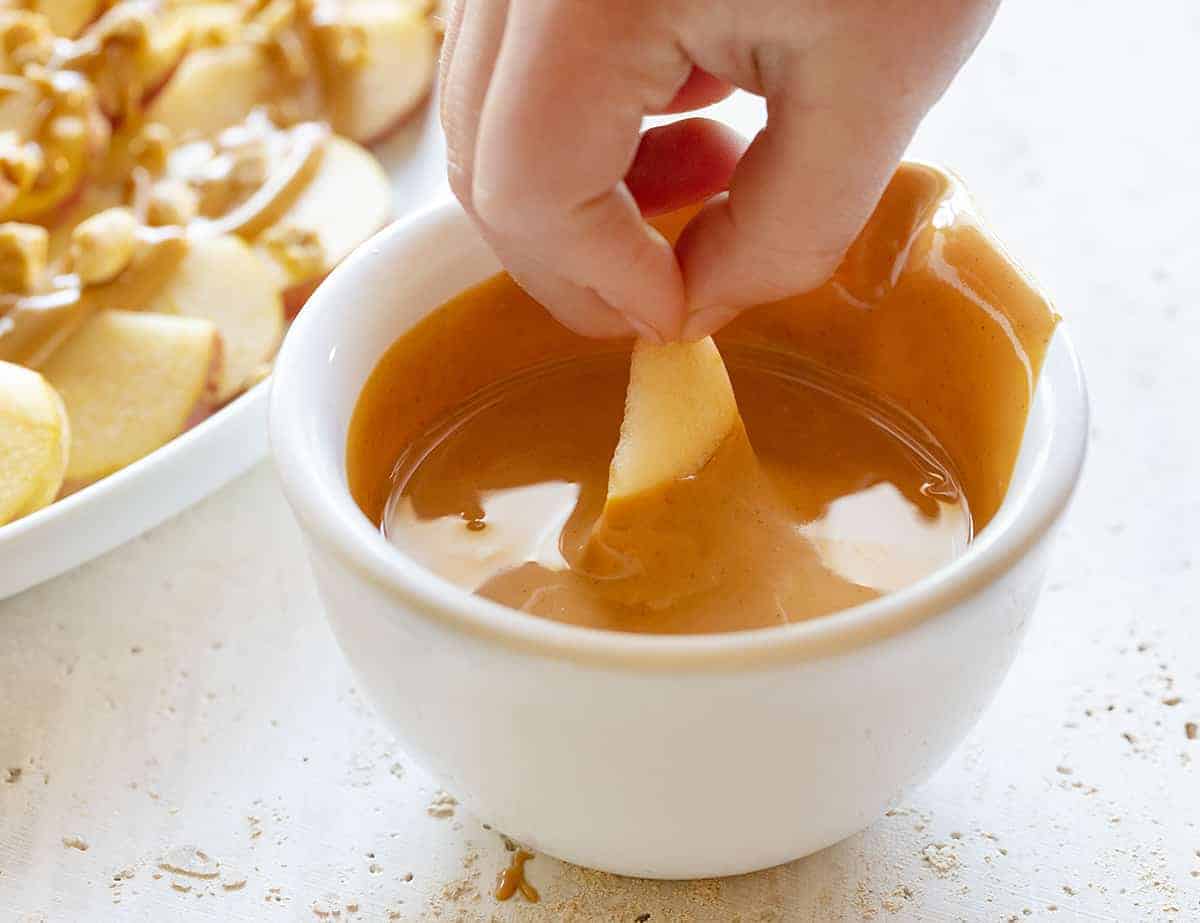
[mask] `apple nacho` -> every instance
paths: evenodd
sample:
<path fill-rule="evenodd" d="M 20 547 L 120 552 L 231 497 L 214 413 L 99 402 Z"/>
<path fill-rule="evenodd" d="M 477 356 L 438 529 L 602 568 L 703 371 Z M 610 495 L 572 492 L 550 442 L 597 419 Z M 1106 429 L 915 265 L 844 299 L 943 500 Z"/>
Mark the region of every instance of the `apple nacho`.
<path fill-rule="evenodd" d="M 328 271 L 390 218 L 390 179 L 367 146 L 383 138 L 423 101 L 431 85 L 437 55 L 437 23 L 423 0 L 0 0 L 0 525 L 19 518 L 152 452 L 265 377 L 289 320 Z"/>

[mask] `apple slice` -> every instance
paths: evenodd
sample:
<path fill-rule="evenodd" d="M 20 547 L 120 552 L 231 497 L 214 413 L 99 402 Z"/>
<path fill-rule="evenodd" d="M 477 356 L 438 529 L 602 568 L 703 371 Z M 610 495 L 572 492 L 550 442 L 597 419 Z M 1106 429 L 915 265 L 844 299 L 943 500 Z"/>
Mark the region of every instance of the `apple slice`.
<path fill-rule="evenodd" d="M 739 415 L 727 371 L 711 337 L 694 342 L 682 342 L 656 346 L 639 341 L 634 347 L 623 422 L 610 470 L 607 501 L 620 500 L 690 476 L 700 470 L 739 423 Z"/>
<path fill-rule="evenodd" d="M 0 330 L 0 360 L 12 361 L 40 369 L 59 347 L 68 342 L 83 323 L 96 312 L 108 308 L 139 309 L 146 305 L 175 270 L 188 250 L 188 241 L 176 229 L 144 229 L 140 234 L 140 245 L 131 265 L 111 282 L 83 289 L 70 285 L 49 291 L 0 300 L 0 307 L 7 307 Z"/>
<path fill-rule="evenodd" d="M 161 91 L 151 99 L 145 114 L 146 120 L 164 124 L 176 139 L 214 136 L 226 128 L 243 121 L 255 107 L 270 99 L 276 77 L 273 65 L 263 47 L 250 43 L 238 43 L 218 47 L 197 49 L 185 57 Z"/>
<path fill-rule="evenodd" d="M 424 100 L 431 87 L 437 59 L 437 36 L 425 2 L 403 2 L 399 0 L 347 0 L 324 17 L 319 11 L 316 23 L 317 49 L 330 118 L 334 131 L 367 145 L 382 139 Z"/>
<path fill-rule="evenodd" d="M 72 488 L 88 484 L 147 455 L 184 430 L 192 415 L 210 399 L 212 375 L 219 355 L 219 339 L 214 324 L 204 319 L 105 309 L 91 316 L 42 368 L 45 378 L 57 389 L 67 409 L 71 432 L 71 450 L 65 478 Z"/>
<path fill-rule="evenodd" d="M 256 379 L 262 366 L 273 356 L 283 333 L 284 315 L 276 271 L 242 239 L 232 236 L 193 239 L 187 254 L 161 290 L 147 305 L 148 311 L 206 319 L 216 326 L 222 340 L 222 365 L 217 379 L 215 399 L 219 403 L 233 397 Z"/>
<path fill-rule="evenodd" d="M 61 488 L 68 463 L 70 431 L 66 409 L 57 392 L 36 372 L 14 364 L 0 361 L 0 525 L 36 510 L 52 502 Z"/>
<path fill-rule="evenodd" d="M 315 174 L 276 223 L 254 238 L 261 249 L 274 258 L 284 271 L 288 287 L 284 300 L 294 304 L 294 294 L 312 286 L 356 247 L 382 227 L 391 217 L 391 188 L 388 176 L 372 154 L 353 142 L 335 136 L 328 139 Z M 289 261 L 270 243 L 295 237 L 297 232 L 308 232 L 315 236 L 314 254 L 302 261 Z"/>

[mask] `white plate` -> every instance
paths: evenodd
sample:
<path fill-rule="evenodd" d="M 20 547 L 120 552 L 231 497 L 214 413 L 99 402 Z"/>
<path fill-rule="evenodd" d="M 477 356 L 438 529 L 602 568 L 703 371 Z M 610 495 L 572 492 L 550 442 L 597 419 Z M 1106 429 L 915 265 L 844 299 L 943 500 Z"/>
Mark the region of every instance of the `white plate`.
<path fill-rule="evenodd" d="M 267 447 L 266 420 L 268 382 L 264 381 L 194 428 L 134 464 L 42 510 L 0 528 L 0 600 L 56 576 L 131 539 L 210 494 L 265 456 Z M 374 150 L 392 177 L 395 218 L 447 194 L 444 149 L 434 104 L 428 104 L 407 126 Z"/>

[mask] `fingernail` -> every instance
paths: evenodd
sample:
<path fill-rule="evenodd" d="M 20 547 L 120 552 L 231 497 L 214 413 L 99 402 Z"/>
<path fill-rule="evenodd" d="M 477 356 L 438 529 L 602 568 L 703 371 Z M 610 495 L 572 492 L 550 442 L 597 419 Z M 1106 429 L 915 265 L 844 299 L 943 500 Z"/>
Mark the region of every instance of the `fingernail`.
<path fill-rule="evenodd" d="M 735 315 L 727 306 L 712 306 L 698 311 L 692 314 L 686 319 L 683 329 L 682 338 L 691 341 L 697 340 L 709 335 L 716 331 Z"/>
<path fill-rule="evenodd" d="M 642 319 L 632 315 L 624 315 L 625 319 L 634 330 L 640 339 L 656 345 L 660 345 L 665 342 L 663 336 L 654 328 L 648 323 Z"/>

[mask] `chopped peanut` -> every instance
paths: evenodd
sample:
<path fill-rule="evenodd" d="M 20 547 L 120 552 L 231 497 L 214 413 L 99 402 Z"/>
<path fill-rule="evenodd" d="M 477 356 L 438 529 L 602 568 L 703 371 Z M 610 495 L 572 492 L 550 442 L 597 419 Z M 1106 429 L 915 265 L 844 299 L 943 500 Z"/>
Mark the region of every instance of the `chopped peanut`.
<path fill-rule="evenodd" d="M 164 179 L 154 184 L 149 195 L 146 214 L 147 222 L 150 226 L 159 227 L 171 225 L 185 225 L 198 214 L 199 198 L 195 190 L 185 182 L 175 179 Z"/>
<path fill-rule="evenodd" d="M 143 167 L 154 175 L 161 174 L 166 168 L 168 158 L 173 146 L 172 134 L 166 126 L 159 123 L 147 123 L 130 143 L 130 153 L 137 165 Z"/>
<path fill-rule="evenodd" d="M 14 222 L 0 223 L 0 290 L 11 292 L 27 292 L 34 289 L 46 267 L 48 248 L 48 232 L 40 226 Z"/>
<path fill-rule="evenodd" d="M 45 64 L 52 55 L 55 36 L 44 16 L 26 11 L 6 10 L 0 12 L 0 44 L 12 68 L 18 73 L 26 64 Z"/>
<path fill-rule="evenodd" d="M 366 31 L 361 24 L 329 21 L 320 23 L 314 29 L 317 51 L 330 67 L 343 68 L 352 68 L 364 65 L 367 60 L 367 36 Z"/>
<path fill-rule="evenodd" d="M 132 212 L 125 208 L 111 208 L 94 215 L 80 223 L 72 232 L 69 252 L 73 269 L 84 286 L 95 285 L 110 281 L 122 272 L 130 263 L 135 252 L 137 222 Z"/>
<path fill-rule="evenodd" d="M 269 41 L 275 39 L 296 22 L 298 10 L 293 0 L 268 0 L 268 2 L 256 4 L 257 8 L 251 11 L 248 26 L 248 36 L 255 41 Z"/>
<path fill-rule="evenodd" d="M 265 144 L 260 141 L 256 143 L 248 143 L 232 152 L 233 161 L 229 173 L 230 180 L 238 186 L 260 186 L 266 179 L 270 170 L 270 161 Z"/>
<path fill-rule="evenodd" d="M 13 131 L 0 133 L 0 185 L 11 186 L 15 194 L 19 194 L 31 188 L 43 169 L 44 157 L 41 147 L 33 142 L 22 142 Z"/>
<path fill-rule="evenodd" d="M 313 278 L 323 271 L 326 265 L 324 247 L 318 234 L 311 229 L 282 224 L 270 228 L 261 235 L 261 243 L 271 255 L 285 270 L 292 281 L 297 282 Z"/>

